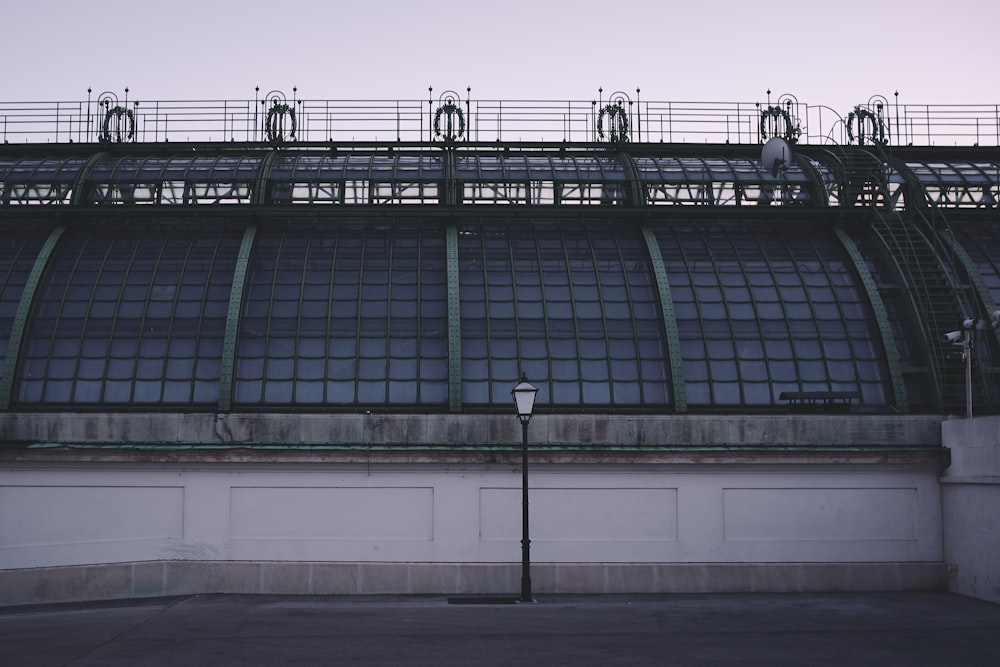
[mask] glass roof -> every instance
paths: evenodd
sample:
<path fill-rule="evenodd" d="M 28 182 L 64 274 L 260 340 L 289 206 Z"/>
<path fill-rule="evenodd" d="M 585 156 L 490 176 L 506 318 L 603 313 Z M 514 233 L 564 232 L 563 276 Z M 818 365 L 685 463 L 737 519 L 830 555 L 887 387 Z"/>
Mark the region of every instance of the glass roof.
<path fill-rule="evenodd" d="M 25 287 L 35 259 L 49 233 L 47 229 L 21 227 L 0 231 L 0 367 L 6 358 L 12 325 L 15 319 L 21 296 Z"/>
<path fill-rule="evenodd" d="M 625 151 L 573 154 L 557 148 L 516 152 L 478 148 L 464 152 L 387 150 L 347 153 L 309 149 L 181 155 L 102 154 L 85 157 L 0 159 L 0 366 L 0 410 L 74 409 L 305 410 L 491 411 L 509 409 L 509 389 L 525 371 L 540 390 L 538 405 L 549 411 L 671 412 L 782 411 L 784 392 L 846 392 L 858 396 L 858 408 L 873 412 L 939 410 L 964 388 L 961 367 L 948 365 L 938 329 L 967 314 L 990 315 L 1000 298 L 1000 224 L 986 195 L 998 196 L 997 162 L 923 161 L 847 163 L 829 151 L 821 161 L 801 156 L 784 174 L 772 175 L 749 157 L 631 155 Z M 1000 337 L 991 332 L 979 342 L 980 400 L 1000 408 Z M 903 198 L 917 186 L 933 194 L 943 211 L 932 216 Z M 30 203 L 58 203 L 60 210 L 19 206 Z"/>
<path fill-rule="evenodd" d="M 689 405 L 769 405 L 777 403 L 783 391 L 856 391 L 866 404 L 882 405 L 888 400 L 880 346 L 864 293 L 850 264 L 830 232 L 801 222 L 797 225 L 758 225 L 678 224 L 656 230 L 671 290 L 678 325 Z"/>
<path fill-rule="evenodd" d="M 466 181 L 492 181 L 501 182 L 522 181 L 591 182 L 626 181 L 625 171 L 620 159 L 595 155 L 499 155 L 494 153 L 457 157 L 457 171 L 459 179 Z"/>
<path fill-rule="evenodd" d="M 365 205 L 372 204 L 441 203 L 441 186 L 445 178 L 445 157 L 441 154 L 425 154 L 409 155 L 401 154 L 351 155 L 278 155 L 269 171 L 268 202 L 276 204 L 332 203 Z"/>
<path fill-rule="evenodd" d="M 913 174 L 921 185 L 926 197 L 928 205 L 933 206 L 956 208 L 996 208 L 1000 199 L 1000 163 L 990 162 L 905 162 L 906 166 Z"/>
<path fill-rule="evenodd" d="M 997 233 L 995 225 L 980 222 L 963 224 L 955 227 L 954 232 L 973 262 L 980 276 L 993 299 L 993 304 L 1000 309 L 1000 237 Z"/>
<path fill-rule="evenodd" d="M 305 181 L 316 180 L 370 179 L 379 180 L 435 180 L 444 177 L 444 159 L 442 154 L 424 154 L 326 155 L 278 155 L 271 168 L 270 177 L 276 180 Z"/>
<path fill-rule="evenodd" d="M 419 224 L 294 224 L 269 226 L 258 231 L 250 264 L 241 320 L 235 375 L 234 406 L 257 406 L 368 406 L 407 405 L 442 409 L 448 405 L 448 338 L 445 239 L 442 226 L 429 221 Z"/>
<path fill-rule="evenodd" d="M 196 156 L 188 158 L 168 157 L 127 157 L 102 159 L 96 162 L 87 177 L 87 202 L 98 204 L 152 204 L 175 205 L 213 204 L 247 204 L 251 202 L 251 194 L 258 179 L 263 161 L 263 156 Z"/>
<path fill-rule="evenodd" d="M 810 189 L 810 177 L 800 166 L 794 164 L 779 174 L 773 174 L 758 161 L 746 159 L 690 157 L 636 157 L 635 161 L 650 204 L 740 205 L 744 203 L 768 205 L 805 205 L 813 199 Z"/>
<path fill-rule="evenodd" d="M 619 158 L 591 155 L 490 155 L 457 156 L 456 163 L 457 178 L 462 187 L 462 204 L 619 204 L 631 202 L 625 168 Z"/>
<path fill-rule="evenodd" d="M 64 233 L 35 300 L 31 326 L 26 333 L 16 398 L 19 403 L 42 405 L 210 405 L 218 401 L 222 346 L 233 273 L 241 231 L 234 226 L 165 220 L 134 227 L 101 223 L 75 226 Z"/>
<path fill-rule="evenodd" d="M 72 189 L 81 170 L 87 162 L 87 158 L 35 158 L 13 159 L 0 158 L 0 205 L 43 204 L 69 204 L 72 193 Z"/>
<path fill-rule="evenodd" d="M 213 406 L 220 398 L 220 382 L 232 382 L 233 408 L 346 407 L 447 409 L 449 397 L 449 261 L 456 271 L 461 403 L 471 410 L 507 406 L 510 387 L 524 371 L 541 390 L 538 405 L 556 409 L 668 410 L 679 380 L 691 408 L 777 407 L 783 390 L 856 391 L 866 406 L 883 406 L 889 401 L 884 359 L 859 282 L 834 235 L 814 226 L 677 223 L 654 231 L 671 297 L 672 318 L 667 321 L 646 238 L 633 222 L 606 220 L 465 221 L 457 231 L 453 260 L 449 260 L 446 225 L 433 220 L 267 222 L 254 235 L 243 288 L 234 282 L 245 227 L 236 221 L 135 220 L 124 226 L 107 219 L 75 224 L 61 236 L 35 298 L 20 360 L 15 399 L 16 406 Z M 3 239 L 10 250 L 2 308 L 10 311 L 19 299 L 42 235 L 10 232 Z M 222 359 L 233 289 L 241 293 L 233 377 L 224 380 Z M 672 378 L 665 323 L 678 330 L 683 377 Z"/>
<path fill-rule="evenodd" d="M 836 176 L 845 167 L 834 160 L 800 157 L 784 171 L 774 175 L 755 158 L 740 157 L 568 154 L 563 151 L 515 153 L 509 151 L 336 153 L 312 151 L 278 152 L 269 160 L 267 151 L 240 155 L 142 156 L 97 157 L 90 166 L 86 157 L 0 159 L 0 206 L 27 204 L 98 204 L 227 205 L 343 204 L 364 205 L 413 204 L 549 204 L 874 206 L 905 211 L 907 190 L 919 191 L 930 206 L 954 208 L 997 208 L 1000 197 L 1000 163 L 987 161 L 917 161 L 874 163 L 868 178 L 845 182 Z M 83 192 L 74 196 L 73 188 L 85 172 Z M 874 154 L 864 153 L 865 163 L 875 160 Z"/>
<path fill-rule="evenodd" d="M 536 405 L 573 409 L 599 405 L 626 408 L 665 406 L 670 403 L 669 374 L 662 332 L 662 316 L 647 254 L 636 227 L 604 221 L 587 224 L 547 220 L 528 225 L 498 224 L 465 225 L 459 232 L 458 246 L 462 342 L 462 402 L 474 406 L 502 405 L 510 401 L 510 389 L 524 371 L 540 389 Z"/>
<path fill-rule="evenodd" d="M 643 181 L 668 183 L 691 182 L 701 183 L 712 182 L 726 182 L 753 183 L 786 181 L 794 183 L 804 183 L 810 180 L 800 165 L 792 164 L 779 175 L 773 174 L 757 160 L 729 158 L 685 157 L 637 157 L 635 160 Z"/>

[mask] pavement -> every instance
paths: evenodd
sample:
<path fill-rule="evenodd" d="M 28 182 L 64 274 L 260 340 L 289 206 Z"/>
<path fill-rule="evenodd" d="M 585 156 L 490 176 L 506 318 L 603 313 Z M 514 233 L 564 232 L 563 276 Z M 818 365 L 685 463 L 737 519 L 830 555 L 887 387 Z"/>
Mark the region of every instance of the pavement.
<path fill-rule="evenodd" d="M 499 598 L 450 598 L 442 596 L 265 596 L 205 595 L 159 599 L 0 608 L 0 663 L 7 667 L 59 665 L 85 666 L 246 665 L 627 665 L 900 665 L 995 666 L 1000 664 L 1000 605 L 938 592 L 861 594 L 767 594 L 603 596 L 538 595 L 535 603 L 515 604 Z"/>

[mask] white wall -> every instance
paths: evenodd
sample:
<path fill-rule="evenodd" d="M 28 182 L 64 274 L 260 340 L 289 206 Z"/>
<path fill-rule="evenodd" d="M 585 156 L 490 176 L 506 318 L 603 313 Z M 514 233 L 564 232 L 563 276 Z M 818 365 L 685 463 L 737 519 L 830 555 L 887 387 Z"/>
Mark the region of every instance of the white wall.
<path fill-rule="evenodd" d="M 944 530 L 945 558 L 950 570 L 949 587 L 957 593 L 1000 603 L 1000 417 L 981 418 L 946 421 L 942 426 L 943 444 L 951 450 L 952 463 L 941 478 Z"/>
<path fill-rule="evenodd" d="M 520 425 L 511 415 L 373 415 L 0 413 L 0 442 L 15 444 L 0 449 L 0 604 L 220 592 L 249 593 L 487 593 L 516 590 L 520 573 Z M 539 415 L 531 421 L 531 554 L 537 591 L 574 593 L 895 590 L 944 586 L 940 476 L 943 458 L 940 417 L 889 415 L 621 415 Z"/>
<path fill-rule="evenodd" d="M 0 465 L 0 569 L 161 560 L 477 563 L 517 563 L 520 559 L 520 471 L 514 464 L 337 464 L 313 461 L 306 464 L 204 463 L 7 463 Z M 941 506 L 937 469 L 933 465 L 812 463 L 728 464 L 707 465 L 537 464 L 530 469 L 532 560 L 539 563 L 756 563 L 934 562 L 943 560 Z"/>

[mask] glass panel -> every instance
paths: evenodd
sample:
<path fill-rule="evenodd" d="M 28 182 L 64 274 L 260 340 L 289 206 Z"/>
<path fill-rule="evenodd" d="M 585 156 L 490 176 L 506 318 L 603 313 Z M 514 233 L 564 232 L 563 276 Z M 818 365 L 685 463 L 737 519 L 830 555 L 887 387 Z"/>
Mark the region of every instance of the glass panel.
<path fill-rule="evenodd" d="M 591 204 L 612 205 L 629 203 L 630 192 L 624 167 L 617 158 L 605 156 L 581 155 L 566 155 L 554 157 L 545 155 L 505 155 L 501 157 L 486 155 L 467 155 L 457 157 L 457 175 L 462 187 L 460 194 L 464 204 Z"/>
<path fill-rule="evenodd" d="M 997 209 L 1000 198 L 1000 163 L 984 162 L 907 162 L 906 166 L 915 177 L 922 188 L 927 204 L 933 207 Z"/>
<path fill-rule="evenodd" d="M 523 370 L 540 390 L 535 405 L 555 407 L 602 406 L 660 407 L 669 394 L 657 296 L 644 245 L 636 227 L 626 224 L 551 222 L 469 225 L 459 232 L 459 245 L 463 346 L 463 402 L 472 405 L 508 406 L 510 390 Z M 638 361 L 642 337 L 650 342 L 644 360 L 652 370 L 640 372 Z M 478 382 L 489 367 L 491 394 L 487 396 Z M 639 380 L 644 380 L 649 387 L 644 396 Z M 615 369 L 623 369 L 620 375 L 608 363 L 617 358 Z M 486 302 L 485 312 L 474 304 Z"/>
<path fill-rule="evenodd" d="M 51 204 L 69 204 L 72 196 L 72 189 L 80 172 L 87 163 L 87 158 L 75 157 L 66 159 L 50 158 L 34 158 L 18 159 L 0 158 L 0 206 Z"/>
<path fill-rule="evenodd" d="M 986 223 L 968 223 L 952 226 L 962 246 L 969 255 L 992 299 L 995 304 L 1000 305 L 1000 235 L 997 231 L 997 225 L 994 221 Z"/>
<path fill-rule="evenodd" d="M 791 164 L 778 179 L 756 161 L 742 158 L 658 157 L 635 157 L 635 161 L 648 204 L 688 205 L 801 205 L 810 202 L 813 197 L 809 176 L 799 164 Z"/>
<path fill-rule="evenodd" d="M 278 157 L 273 164 L 267 188 L 268 201 L 278 204 L 440 204 L 441 186 L 444 180 L 444 159 L 439 155 L 399 155 L 351 155 L 347 156 L 287 155 Z"/>
<path fill-rule="evenodd" d="M 35 260 L 48 234 L 48 229 L 9 228 L 0 232 L 0 369 L 4 366 L 11 330 L 24 289 Z"/>
<path fill-rule="evenodd" d="M 827 230 L 798 221 L 795 226 L 771 224 L 680 224 L 655 230 L 673 293 L 689 406 L 777 406 L 781 391 L 862 391 L 863 371 L 877 370 L 871 382 L 886 383 L 876 351 L 881 350 L 867 305 L 836 237 Z M 854 325 L 849 337 L 842 324 L 849 319 Z"/>
<path fill-rule="evenodd" d="M 447 369 L 447 304 L 444 230 L 441 226 L 423 221 L 418 224 L 303 224 L 269 225 L 258 232 L 249 270 L 235 377 L 237 404 L 275 406 L 299 403 L 384 406 L 440 405 L 447 402 L 447 372 L 421 377 L 416 370 L 425 366 Z M 245 361 L 265 364 L 264 377 Z M 264 387 L 260 393 L 251 389 L 260 383 Z"/>
<path fill-rule="evenodd" d="M 257 156 L 196 156 L 191 158 L 171 157 L 126 157 L 106 158 L 97 162 L 87 177 L 86 202 L 97 204 L 249 204 L 258 179 L 258 173 L 264 158 Z"/>
<path fill-rule="evenodd" d="M 228 291 L 243 230 L 235 226 L 202 222 L 196 225 L 184 223 L 133 223 L 128 226 L 101 224 L 74 226 L 66 231 L 56 248 L 40 288 L 29 330 L 18 398 L 20 404 L 45 403 L 101 404 L 210 404 L 218 401 L 221 343 L 228 306 Z M 195 376 L 178 377 L 180 366 L 198 368 L 199 391 L 192 387 Z M 208 299 L 208 287 L 214 284 L 225 288 L 226 298 Z M 176 317 L 181 311 L 196 314 L 192 317 Z M 186 281 L 200 286 L 184 289 Z M 206 340 L 218 340 L 219 344 L 205 345 Z"/>

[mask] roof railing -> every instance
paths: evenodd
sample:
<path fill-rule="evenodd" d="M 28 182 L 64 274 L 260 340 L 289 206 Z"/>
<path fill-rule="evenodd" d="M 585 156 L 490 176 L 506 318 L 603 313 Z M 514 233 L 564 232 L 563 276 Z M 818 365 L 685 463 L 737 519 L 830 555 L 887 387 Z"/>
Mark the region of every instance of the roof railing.
<path fill-rule="evenodd" d="M 426 100 L 318 100 L 291 98 L 277 91 L 252 100 L 128 100 L 127 91 L 124 100 L 110 92 L 78 102 L 0 102 L 0 138 L 6 143 L 260 142 L 274 144 L 368 142 L 470 142 L 681 143 L 760 144 L 777 135 L 793 143 L 817 145 L 881 144 L 891 146 L 1000 146 L 1000 105 L 929 105 L 892 103 L 877 95 L 844 115 L 826 106 L 805 104 L 786 94 L 774 102 L 678 102 L 648 101 L 617 92 L 608 99 L 579 101 L 478 100 L 449 93 Z"/>

